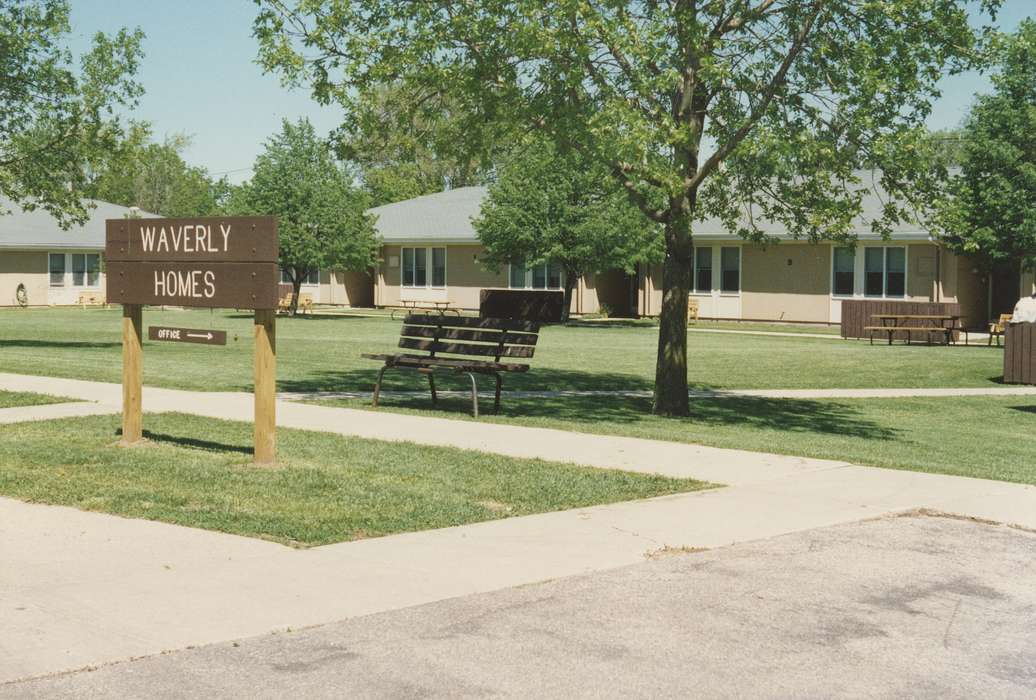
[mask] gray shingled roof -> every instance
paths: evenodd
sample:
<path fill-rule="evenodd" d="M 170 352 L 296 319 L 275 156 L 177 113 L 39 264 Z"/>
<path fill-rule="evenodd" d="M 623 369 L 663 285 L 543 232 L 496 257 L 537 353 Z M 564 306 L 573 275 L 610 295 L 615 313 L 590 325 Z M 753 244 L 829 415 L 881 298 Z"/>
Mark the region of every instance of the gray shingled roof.
<path fill-rule="evenodd" d="M 376 217 L 376 227 L 385 242 L 409 242 L 426 241 L 449 242 L 478 242 L 478 237 L 470 221 L 479 215 L 481 204 L 487 192 L 486 187 L 465 187 L 380 206 L 368 211 Z M 873 237 L 869 221 L 880 217 L 886 194 L 877 183 L 877 177 L 868 172 L 857 173 L 868 191 L 863 200 L 863 213 L 857 220 L 857 235 L 864 239 Z M 719 220 L 711 219 L 693 225 L 696 236 L 737 238 L 736 234 L 728 232 Z M 905 222 L 892 227 L 893 236 L 920 237 L 929 235 L 917 222 Z M 788 237 L 783 225 L 765 220 L 757 220 L 756 224 L 764 233 L 778 237 Z"/>
<path fill-rule="evenodd" d="M 18 205 L 5 198 L 0 198 L 0 212 L 11 212 L 7 214 L 0 214 L 0 248 L 29 249 L 33 248 L 52 249 L 77 248 L 102 250 L 105 245 L 105 220 L 111 218 L 122 218 L 130 212 L 129 208 L 97 200 L 88 200 L 95 207 L 89 211 L 89 220 L 82 226 L 73 225 L 67 230 L 62 229 L 55 218 L 43 210 L 25 211 Z M 156 215 L 146 212 L 140 212 L 140 217 L 151 218 Z"/>
<path fill-rule="evenodd" d="M 376 229 L 385 242 L 410 241 L 477 242 L 478 238 L 471 221 L 479 215 L 482 201 L 486 195 L 486 188 L 478 186 L 458 188 L 377 207 L 368 211 L 375 217 Z"/>

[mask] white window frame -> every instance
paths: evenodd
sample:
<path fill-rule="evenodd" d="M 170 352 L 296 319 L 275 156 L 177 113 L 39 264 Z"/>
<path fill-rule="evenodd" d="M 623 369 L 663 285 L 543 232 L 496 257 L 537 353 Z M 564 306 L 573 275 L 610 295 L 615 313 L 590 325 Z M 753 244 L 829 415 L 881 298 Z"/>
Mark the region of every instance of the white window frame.
<path fill-rule="evenodd" d="M 48 251 L 47 258 L 48 268 L 47 266 L 48 287 L 52 289 L 95 290 L 101 289 L 103 278 L 103 257 L 100 251 L 82 250 L 78 251 Z M 62 256 L 63 262 L 62 282 L 56 284 L 51 280 L 50 260 L 52 256 Z M 78 255 L 84 256 L 84 284 L 75 284 L 73 258 Z M 89 284 L 89 269 L 87 261 L 90 255 L 97 256 L 98 263 L 96 284 Z"/>
<path fill-rule="evenodd" d="M 863 287 L 863 297 L 870 299 L 888 299 L 895 300 L 908 298 L 908 282 L 907 277 L 909 265 L 908 264 L 908 246 L 904 245 L 882 245 L 880 246 L 866 246 L 862 247 L 863 277 L 862 281 Z M 880 248 L 882 251 L 882 295 L 866 294 L 866 250 Z M 899 248 L 903 249 L 903 257 L 904 267 L 903 274 L 904 278 L 903 287 L 903 294 L 894 296 L 888 295 L 888 281 L 889 277 L 888 256 L 888 252 L 890 248 Z"/>
<path fill-rule="evenodd" d="M 538 288 L 533 287 L 533 267 L 538 267 L 541 265 L 533 266 L 521 265 L 525 270 L 525 277 L 524 286 L 517 287 L 512 284 L 512 264 L 508 263 L 507 279 L 508 289 L 517 289 L 535 290 Z M 544 278 L 548 283 L 542 290 L 556 291 L 565 289 L 565 271 L 563 267 L 559 266 L 559 286 L 553 287 L 549 285 L 549 278 L 548 263 L 542 263 L 544 270 Z"/>
<path fill-rule="evenodd" d="M 399 257 L 399 277 L 400 289 L 446 289 L 448 285 L 448 246 L 400 246 Z M 420 249 L 425 249 L 426 281 L 424 285 L 404 284 L 404 264 L 405 256 L 403 252 L 407 249 L 415 250 Z M 443 252 L 443 285 L 433 285 L 434 271 L 433 250 L 440 248 Z M 416 264 L 416 254 L 414 258 Z"/>
<path fill-rule="evenodd" d="M 869 245 L 861 244 L 856 245 L 854 257 L 854 289 L 852 295 L 834 294 L 834 259 L 836 247 L 845 247 L 832 244 L 829 265 L 830 278 L 829 291 L 831 299 L 846 299 L 905 300 L 909 298 L 909 274 L 910 246 L 905 243 L 894 244 Z M 866 294 L 866 249 L 882 248 L 883 272 L 882 295 L 872 295 Z M 888 295 L 888 252 L 889 248 L 901 248 L 904 252 L 904 291 L 903 295 L 892 296 Z"/>
<path fill-rule="evenodd" d="M 48 252 L 47 263 L 48 261 L 48 287 L 56 289 L 68 287 L 69 266 L 67 253 L 63 252 Z M 55 283 L 53 279 L 53 272 L 51 268 L 51 258 L 55 256 L 60 256 L 62 261 L 61 282 Z"/>
<path fill-rule="evenodd" d="M 741 296 L 743 289 L 744 262 L 742 245 L 720 242 L 707 242 L 700 245 L 695 245 L 692 255 L 692 274 L 690 295 L 700 297 L 726 297 L 733 298 Z M 723 248 L 736 248 L 738 252 L 738 288 L 736 292 L 722 290 L 722 252 Z M 698 279 L 697 250 L 702 248 L 710 248 L 712 265 L 711 269 L 712 275 L 710 290 L 698 290 Z"/>

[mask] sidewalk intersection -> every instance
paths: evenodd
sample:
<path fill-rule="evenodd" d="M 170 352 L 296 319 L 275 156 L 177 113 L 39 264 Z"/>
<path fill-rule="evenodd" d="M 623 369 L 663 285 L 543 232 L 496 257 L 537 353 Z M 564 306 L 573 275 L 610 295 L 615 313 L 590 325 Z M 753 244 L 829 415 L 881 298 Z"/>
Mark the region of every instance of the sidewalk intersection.
<path fill-rule="evenodd" d="M 250 636 L 632 564 L 663 548 L 710 548 L 923 508 L 1036 529 L 1036 487 L 992 481 L 854 466 L 845 463 L 507 425 L 470 422 L 278 402 L 278 425 L 389 440 L 402 440 L 694 478 L 729 484 L 726 488 L 297 550 L 255 539 L 0 498 L 0 672 L 0 683 L 202 644 Z M 176 411 L 236 420 L 251 420 L 252 396 L 244 393 L 200 393 L 148 388 L 144 396 L 145 411 Z M 88 399 L 111 410 L 122 400 L 118 384 L 0 374 L 0 388 Z"/>

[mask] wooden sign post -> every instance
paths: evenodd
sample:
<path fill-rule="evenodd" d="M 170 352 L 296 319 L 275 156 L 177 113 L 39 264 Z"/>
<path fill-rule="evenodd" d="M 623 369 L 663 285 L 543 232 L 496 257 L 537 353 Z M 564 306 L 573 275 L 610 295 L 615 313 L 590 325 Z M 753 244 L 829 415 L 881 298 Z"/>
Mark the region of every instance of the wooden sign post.
<path fill-rule="evenodd" d="M 106 221 L 107 302 L 123 304 L 123 431 L 121 445 L 130 446 L 139 443 L 143 435 L 142 404 L 143 357 L 142 309 L 144 305 L 170 305 L 210 308 L 255 309 L 255 464 L 270 464 L 276 460 L 276 372 L 275 311 L 278 300 L 278 250 L 277 221 L 271 217 L 212 217 L 189 219 L 115 219 Z M 153 326 L 150 335 L 156 340 L 210 344 L 226 344 L 226 333 Z"/>

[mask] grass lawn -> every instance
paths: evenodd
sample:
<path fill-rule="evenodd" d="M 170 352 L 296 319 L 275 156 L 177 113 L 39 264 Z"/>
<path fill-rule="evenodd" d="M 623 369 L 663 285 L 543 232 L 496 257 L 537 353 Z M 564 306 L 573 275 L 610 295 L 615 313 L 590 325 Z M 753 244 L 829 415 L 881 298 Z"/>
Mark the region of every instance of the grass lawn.
<path fill-rule="evenodd" d="M 28 392 L 15 392 L 0 390 L 0 408 L 7 408 L 42 405 L 60 403 L 74 401 L 74 399 L 39 394 Z"/>
<path fill-rule="evenodd" d="M 830 339 L 694 333 L 689 334 L 689 380 L 696 388 L 824 388 L 993 386 L 1002 377 L 1002 351 L 984 346 L 960 347 L 887 345 Z M 120 310 L 76 309 L 0 309 L 0 371 L 118 382 L 121 376 Z M 569 327 L 545 327 L 529 374 L 505 378 L 505 389 L 651 390 L 653 383 L 658 328 L 652 324 L 615 325 L 582 323 Z M 370 390 L 379 365 L 359 357 L 362 352 L 394 351 L 402 322 L 385 317 L 317 316 L 305 319 L 279 318 L 277 328 L 279 390 L 304 392 Z M 144 323 L 228 330 L 227 348 L 145 341 L 145 381 L 147 385 L 200 390 L 250 390 L 252 383 L 252 323 L 250 314 L 216 311 L 166 311 L 146 309 Z M 413 375 L 389 373 L 386 388 L 422 386 Z M 747 330 L 754 326 L 746 323 L 730 325 Z"/>
<path fill-rule="evenodd" d="M 650 415 L 650 399 L 613 397 L 505 398 L 500 416 L 479 419 L 599 434 L 610 434 L 847 461 L 858 464 L 1036 484 L 1036 396 L 974 397 L 816 400 L 752 398 L 692 399 L 692 417 L 685 419 L 665 419 Z M 430 411 L 427 397 L 387 397 L 383 409 L 469 419 L 470 400 L 452 396 L 440 398 L 441 411 Z M 313 403 L 354 407 L 369 407 L 369 401 L 356 399 L 322 399 Z"/>
<path fill-rule="evenodd" d="M 706 488 L 702 482 L 498 456 L 463 450 L 348 438 L 321 433 L 283 429 L 279 431 L 280 468 L 267 469 L 250 466 L 252 425 L 173 414 L 148 415 L 149 444 L 132 450 L 114 447 L 119 416 L 100 416 L 8 425 L 0 433 L 0 494 L 24 500 L 56 504 L 221 531 L 306 546 L 650 497 Z"/>

